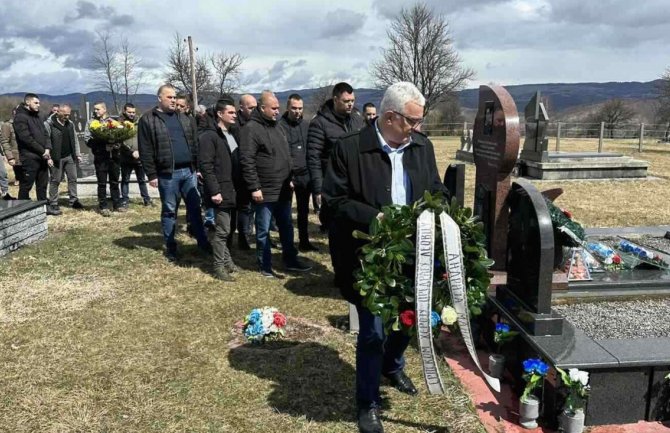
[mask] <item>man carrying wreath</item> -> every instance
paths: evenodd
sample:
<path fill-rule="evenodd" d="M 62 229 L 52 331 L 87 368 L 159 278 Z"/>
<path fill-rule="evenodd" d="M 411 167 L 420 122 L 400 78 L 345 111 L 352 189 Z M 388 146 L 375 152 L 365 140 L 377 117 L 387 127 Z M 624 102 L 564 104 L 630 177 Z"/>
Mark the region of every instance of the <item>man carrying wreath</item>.
<path fill-rule="evenodd" d="M 379 390 L 382 375 L 389 379 L 390 383 L 400 391 L 412 395 L 418 391 L 404 372 L 404 352 L 410 341 L 410 337 L 401 332 L 385 333 L 381 317 L 373 314 L 361 304 L 361 297 L 354 288 L 354 273 L 360 267 L 357 250 L 364 243 L 352 237 L 354 229 L 366 232 L 374 218 L 383 218 L 382 207 L 390 204 L 407 205 L 419 200 L 425 191 L 446 193 L 437 170 L 433 146 L 430 140 L 419 131 L 423 122 L 425 98 L 412 83 L 401 82 L 388 87 L 381 102 L 379 117 L 370 125 L 357 132 L 342 136 L 333 149 L 323 184 L 322 194 L 334 217 L 329 238 L 336 283 L 344 298 L 356 306 L 360 323 L 356 352 L 356 392 L 359 431 L 365 433 L 379 433 L 384 431 L 379 416 L 381 401 Z"/>

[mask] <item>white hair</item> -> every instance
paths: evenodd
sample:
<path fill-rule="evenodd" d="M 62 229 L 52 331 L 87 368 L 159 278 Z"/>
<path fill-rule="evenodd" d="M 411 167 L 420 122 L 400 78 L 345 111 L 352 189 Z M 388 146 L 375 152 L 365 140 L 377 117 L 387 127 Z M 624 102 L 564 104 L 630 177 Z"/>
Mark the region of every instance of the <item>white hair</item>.
<path fill-rule="evenodd" d="M 380 106 L 380 112 L 383 113 L 390 111 L 400 112 L 404 114 L 405 110 L 405 105 L 409 102 L 414 102 L 421 106 L 425 106 L 425 98 L 414 84 L 409 82 L 398 82 L 388 87 L 383 96 Z"/>

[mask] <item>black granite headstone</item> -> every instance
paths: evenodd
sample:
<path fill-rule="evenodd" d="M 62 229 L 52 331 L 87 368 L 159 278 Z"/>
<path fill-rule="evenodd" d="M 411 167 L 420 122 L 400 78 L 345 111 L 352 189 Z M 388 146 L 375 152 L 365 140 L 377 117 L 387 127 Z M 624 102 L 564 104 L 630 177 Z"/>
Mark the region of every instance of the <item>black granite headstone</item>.
<path fill-rule="evenodd" d="M 547 112 L 540 98 L 540 93 L 538 90 L 526 106 L 524 111 L 525 117 L 525 139 L 522 152 L 519 159 L 534 161 L 549 161 L 548 146 L 548 140 L 545 136 L 546 134 L 548 117 Z"/>
<path fill-rule="evenodd" d="M 464 207 L 465 170 L 465 164 L 450 164 L 445 173 L 443 183 L 449 192 L 451 196 L 456 198 L 459 206 Z"/>
<path fill-rule="evenodd" d="M 509 227 L 507 241 L 507 285 L 498 287 L 497 297 L 509 307 L 510 312 L 519 318 L 529 332 L 534 335 L 557 335 L 562 333 L 563 319 L 551 311 L 552 281 L 554 258 L 554 239 L 552 222 L 547 206 L 542 195 L 530 182 L 520 179 L 513 183 L 508 199 L 509 219 Z"/>

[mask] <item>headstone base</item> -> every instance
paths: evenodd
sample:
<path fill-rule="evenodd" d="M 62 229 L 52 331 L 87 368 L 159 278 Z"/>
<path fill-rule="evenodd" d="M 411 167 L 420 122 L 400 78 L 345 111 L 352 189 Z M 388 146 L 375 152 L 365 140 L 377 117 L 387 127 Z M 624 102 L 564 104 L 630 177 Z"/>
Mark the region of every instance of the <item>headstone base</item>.
<path fill-rule="evenodd" d="M 552 154 L 549 161 L 545 162 L 526 160 L 520 160 L 519 164 L 521 176 L 544 180 L 587 179 L 632 178 L 643 178 L 647 177 L 648 162 L 631 158 L 626 156 L 606 156 L 598 157 L 591 154 L 572 154 L 560 155 Z"/>
<path fill-rule="evenodd" d="M 517 316 L 527 332 L 532 335 L 539 336 L 561 335 L 563 331 L 564 318 L 559 315 L 552 310 L 550 313 L 535 313 L 527 310 L 524 306 L 525 303 L 520 300 L 516 294 L 503 285 L 496 288 L 496 298 L 507 314 L 513 315 Z"/>
<path fill-rule="evenodd" d="M 455 159 L 461 161 L 469 163 L 474 163 L 474 156 L 472 151 L 458 150 L 457 151 L 455 157 Z"/>
<path fill-rule="evenodd" d="M 0 257 L 14 251 L 22 246 L 36 242 L 46 237 L 48 233 L 45 201 L 41 201 L 37 202 L 28 200 L 12 200 L 8 201 L 0 201 Z"/>

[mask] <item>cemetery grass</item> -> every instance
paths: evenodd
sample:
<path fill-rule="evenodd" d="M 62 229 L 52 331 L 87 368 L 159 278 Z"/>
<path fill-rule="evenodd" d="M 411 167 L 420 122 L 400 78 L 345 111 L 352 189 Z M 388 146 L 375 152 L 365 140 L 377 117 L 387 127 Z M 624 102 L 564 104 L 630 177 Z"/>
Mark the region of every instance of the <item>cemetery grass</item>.
<path fill-rule="evenodd" d="M 181 261 L 174 266 L 163 259 L 158 210 L 133 204 L 129 212 L 104 218 L 92 211 L 93 200 L 83 201 L 89 209 L 80 212 L 65 208 L 63 217 L 49 217 L 49 238 L 0 259 L 0 366 L 0 430 L 16 432 L 76 432 L 83 431 L 146 432 L 245 432 L 263 428 L 287 432 L 355 432 L 354 380 L 355 338 L 340 329 L 348 309 L 332 284 L 332 271 L 327 254 L 327 239 L 318 233 L 315 216 L 310 216 L 312 238 L 322 252 L 303 255 L 314 271 L 302 276 L 282 273 L 280 254 L 272 257 L 282 279 L 263 280 L 256 271 L 253 252 L 232 251 L 241 269 L 235 283 L 221 283 L 210 276 L 210 258 L 199 254 L 193 240 L 180 233 Z M 632 181 L 534 182 L 541 189 L 563 187 L 566 193 L 557 200 L 587 226 L 611 226 L 670 224 L 670 207 L 667 203 L 670 180 L 670 151 L 663 145 L 649 145 L 638 155 L 630 142 L 606 142 L 605 150 L 633 154 L 650 162 L 653 179 Z M 442 362 L 441 368 L 448 392 L 445 396 L 428 396 L 422 382 L 419 356 L 414 348 L 408 350 L 407 371 L 422 391 L 417 398 L 408 397 L 386 386 L 381 389 L 388 400 L 383 416 L 386 432 L 483 432 L 464 389 Z M 249 309 L 266 305 L 278 307 L 289 316 L 289 336 L 285 342 L 258 347 L 244 345 L 237 326 Z M 458 138 L 434 139 L 440 172 L 454 159 Z M 563 150 L 593 150 L 597 143 L 562 140 Z M 470 164 L 466 171 L 466 203 L 471 203 L 475 169 Z"/>

